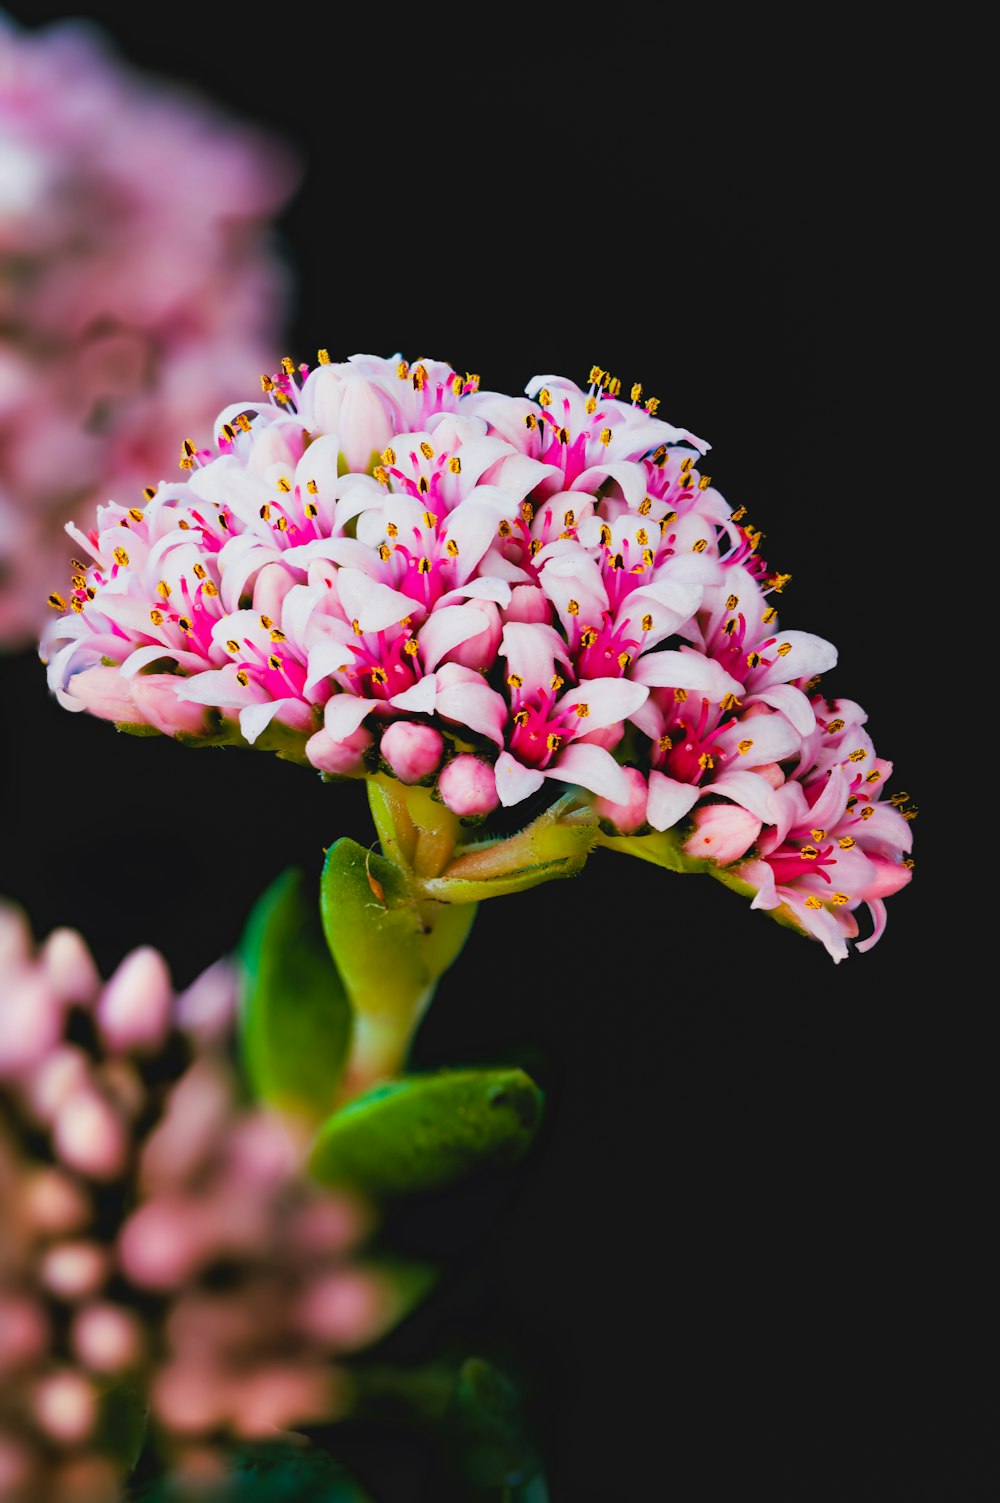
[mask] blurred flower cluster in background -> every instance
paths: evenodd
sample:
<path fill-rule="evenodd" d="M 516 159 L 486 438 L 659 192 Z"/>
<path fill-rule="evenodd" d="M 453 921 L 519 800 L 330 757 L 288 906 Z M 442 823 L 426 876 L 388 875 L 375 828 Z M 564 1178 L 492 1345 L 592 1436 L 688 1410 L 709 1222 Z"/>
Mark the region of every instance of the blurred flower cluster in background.
<path fill-rule="evenodd" d="M 258 127 L 233 118 L 195 92 L 127 66 L 98 27 L 79 21 L 28 31 L 0 13 L 0 648 L 22 647 L 38 636 L 47 592 L 64 576 L 71 552 L 63 524 L 111 496 L 130 504 L 141 499 L 144 488 L 175 472 L 182 439 L 206 440 L 211 417 L 233 390 L 251 387 L 270 363 L 286 318 L 290 273 L 273 234 L 273 219 L 295 191 L 301 170 L 290 148 Z"/>

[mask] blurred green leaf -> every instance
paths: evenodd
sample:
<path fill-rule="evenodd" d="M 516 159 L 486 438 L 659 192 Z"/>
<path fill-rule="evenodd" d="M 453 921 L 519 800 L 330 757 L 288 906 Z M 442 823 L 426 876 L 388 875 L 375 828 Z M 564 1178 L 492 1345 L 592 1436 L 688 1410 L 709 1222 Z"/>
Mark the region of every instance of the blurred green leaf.
<path fill-rule="evenodd" d="M 504 1168 L 519 1160 L 529 1147 L 542 1118 L 543 1095 L 536 1084 L 523 1070 L 495 1069 L 446 1071 L 397 1079 L 357 1097 L 329 1119 L 319 1131 L 311 1152 L 311 1171 L 324 1183 L 349 1185 L 375 1195 L 402 1195 L 442 1188 L 484 1170 Z"/>
<path fill-rule="evenodd" d="M 241 973 L 240 1038 L 244 1061 L 253 1090 L 262 1099 L 281 1110 L 296 1113 L 317 1124 L 332 1110 L 350 1042 L 352 1019 L 347 994 L 324 939 L 316 891 L 298 869 L 289 869 L 276 879 L 255 904 L 245 928 L 240 947 Z"/>
<path fill-rule="evenodd" d="M 371 1496 L 344 1466 L 323 1450 L 304 1442 L 300 1445 L 278 1442 L 245 1445 L 231 1455 L 226 1476 L 216 1483 L 194 1486 L 170 1472 L 124 1493 L 125 1503 L 375 1503 Z"/>
<path fill-rule="evenodd" d="M 472 1357 L 462 1364 L 446 1423 L 450 1451 L 467 1483 L 478 1493 L 505 1490 L 505 1497 L 526 1499 L 530 1494 L 522 1490 L 535 1484 L 535 1495 L 540 1501 L 546 1497 L 541 1458 L 529 1435 L 520 1395 L 512 1381 L 494 1365 L 482 1357 Z"/>
<path fill-rule="evenodd" d="M 147 1435 L 149 1411 L 146 1398 L 127 1382 L 115 1382 L 100 1395 L 98 1425 L 95 1437 L 95 1448 L 110 1454 L 128 1471 L 134 1467 L 143 1449 Z"/>

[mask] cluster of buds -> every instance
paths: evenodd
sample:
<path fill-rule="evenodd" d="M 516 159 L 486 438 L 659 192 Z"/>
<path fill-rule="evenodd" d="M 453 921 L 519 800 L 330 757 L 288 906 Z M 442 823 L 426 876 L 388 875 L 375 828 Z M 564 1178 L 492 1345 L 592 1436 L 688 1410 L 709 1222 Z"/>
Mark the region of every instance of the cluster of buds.
<path fill-rule="evenodd" d="M 104 983 L 80 934 L 61 928 L 36 947 L 22 911 L 5 904 L 0 907 L 0 1218 L 0 1496 L 8 1503 L 89 1503 L 115 1498 L 132 1455 L 122 1455 L 123 1403 L 131 1402 L 149 1443 L 171 1466 L 220 1465 L 226 1443 L 336 1419 L 350 1401 L 344 1358 L 382 1333 L 401 1314 L 401 1286 L 386 1265 L 361 1253 L 372 1228 L 372 1209 L 355 1196 L 320 1188 L 302 1172 L 300 1146 L 279 1116 L 247 1103 L 231 1058 L 235 969 L 222 960 L 176 996 L 163 957 L 147 947 L 133 951 Z"/>
<path fill-rule="evenodd" d="M 832 707 L 815 690 L 838 656 L 830 641 L 779 623 L 777 602 L 789 579 L 761 558 L 761 532 L 725 501 L 701 466 L 709 444 L 657 416 L 657 401 L 594 367 L 586 389 L 560 376 L 535 377 L 518 397 L 482 390 L 479 378 L 437 361 L 355 355 L 337 364 L 323 350 L 314 369 L 286 360 L 256 400 L 236 402 L 218 416 L 213 449 L 182 448 L 184 475 L 131 506 L 120 500 L 98 508 L 95 526 L 70 529 L 79 549 L 69 588 L 50 597 L 58 616 L 41 639 L 51 689 L 65 707 L 195 742 L 241 742 L 308 764 L 329 777 L 384 777 L 426 789 L 457 818 L 474 823 L 550 790 L 553 801 L 570 790 L 591 803 L 610 838 L 675 834 L 691 861 L 704 860 L 825 943 L 836 960 L 860 931 L 854 912 L 866 903 L 881 933 L 885 897 L 909 879 L 910 826 L 894 801 L 879 800 L 891 765 L 876 756 L 857 706 Z"/>
<path fill-rule="evenodd" d="M 94 27 L 71 22 L 27 30 L 0 13 L 0 647 L 26 647 L 38 638 L 49 581 L 68 566 L 70 550 L 63 528 L 78 508 L 117 494 L 130 494 L 173 470 L 176 432 L 202 432 L 215 408 L 266 364 L 286 301 L 287 276 L 269 227 L 290 196 L 298 176 L 289 152 L 264 133 L 228 118 L 195 96 L 127 67 Z"/>

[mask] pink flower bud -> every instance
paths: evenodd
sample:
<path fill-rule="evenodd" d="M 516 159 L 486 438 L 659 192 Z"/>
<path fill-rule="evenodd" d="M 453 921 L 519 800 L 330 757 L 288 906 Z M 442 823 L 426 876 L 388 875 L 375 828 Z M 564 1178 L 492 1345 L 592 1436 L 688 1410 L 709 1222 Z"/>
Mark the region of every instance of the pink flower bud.
<path fill-rule="evenodd" d="M 603 797 L 597 797 L 594 802 L 595 808 L 601 818 L 611 823 L 623 835 L 631 835 L 645 824 L 648 793 L 646 779 L 638 768 L 626 766 L 621 768 L 629 782 L 630 796 L 627 802 L 620 804 Z"/>
<path fill-rule="evenodd" d="M 31 1080 L 28 1093 L 33 1110 L 40 1121 L 51 1122 L 63 1104 L 74 1094 L 89 1083 L 91 1078 L 90 1062 L 82 1050 L 75 1046 L 60 1044 L 51 1051 L 36 1070 Z"/>
<path fill-rule="evenodd" d="M 25 1186 L 25 1204 L 27 1213 L 37 1230 L 48 1235 L 64 1235 L 81 1229 L 89 1221 L 92 1210 L 89 1198 L 83 1187 L 67 1174 L 56 1168 L 43 1168 L 33 1174 Z"/>
<path fill-rule="evenodd" d="M 400 720 L 389 725 L 382 737 L 380 749 L 383 757 L 399 780 L 406 784 L 415 784 L 432 775 L 439 767 L 444 749 L 444 741 L 441 733 L 427 725 Z"/>
<path fill-rule="evenodd" d="M 53 1046 L 61 1031 L 63 1020 L 62 1009 L 52 988 L 40 974 L 36 972 L 15 980 L 5 993 L 0 1011 L 0 1077 L 12 1078 L 32 1068 Z"/>
<path fill-rule="evenodd" d="M 342 740 L 335 740 L 326 729 L 321 729 L 313 734 L 306 743 L 305 752 L 310 764 L 319 771 L 346 777 L 359 777 L 365 775 L 366 767 L 363 753 L 373 744 L 373 736 L 363 726 Z"/>
<path fill-rule="evenodd" d="M 253 589 L 253 609 L 259 614 L 265 615 L 275 621 L 280 621 L 282 602 L 289 591 L 296 583 L 295 578 L 289 569 L 278 563 L 269 563 L 264 566 L 257 575 Z"/>
<path fill-rule="evenodd" d="M 127 1153 L 127 1136 L 122 1120 L 109 1104 L 92 1088 L 86 1086 L 71 1095 L 58 1111 L 53 1127 L 53 1142 L 59 1156 L 66 1165 L 98 1180 L 110 1180 L 122 1171 Z"/>
<path fill-rule="evenodd" d="M 623 723 L 613 723 L 576 738 L 576 742 L 601 746 L 604 750 L 612 751 L 619 744 L 623 737 L 625 728 Z"/>
<path fill-rule="evenodd" d="M 306 432 L 298 421 L 283 421 L 277 420 L 264 427 L 259 428 L 255 436 L 255 440 L 250 450 L 247 468 L 255 474 L 264 475 L 274 467 L 278 466 L 293 472 L 305 448 Z"/>
<path fill-rule="evenodd" d="M 43 1309 L 36 1301 L 25 1296 L 15 1297 L 0 1290 L 0 1375 L 4 1375 L 36 1360 L 46 1349 L 50 1340 L 49 1322 Z"/>
<path fill-rule="evenodd" d="M 134 1313 L 123 1307 L 102 1302 L 88 1305 L 79 1311 L 73 1323 L 71 1338 L 73 1349 L 84 1366 L 96 1372 L 113 1373 L 134 1365 L 140 1356 L 142 1345 L 141 1326 Z"/>
<path fill-rule="evenodd" d="M 373 1340 L 375 1334 L 384 1323 L 393 1303 L 390 1292 L 382 1280 L 362 1269 L 344 1267 L 316 1281 L 305 1293 L 297 1309 L 297 1319 L 303 1331 L 341 1351 L 356 1349 Z"/>
<path fill-rule="evenodd" d="M 72 676 L 65 689 L 65 696 L 71 707 L 119 724 L 143 724 L 143 717 L 132 699 L 130 684 L 122 677 L 118 667 L 99 665 L 82 670 Z"/>
<path fill-rule="evenodd" d="M 121 1265 L 127 1277 L 142 1288 L 168 1290 L 183 1282 L 203 1259 L 206 1243 L 206 1232 L 200 1210 L 187 1196 L 163 1196 L 141 1205 L 126 1222 L 119 1237 L 118 1252 Z"/>
<path fill-rule="evenodd" d="M 47 1250 L 41 1263 L 41 1278 L 46 1287 L 61 1299 L 71 1301 L 86 1297 L 98 1291 L 107 1275 L 107 1257 L 105 1251 L 94 1242 L 78 1241 L 59 1243 Z"/>
<path fill-rule="evenodd" d="M 762 821 L 740 806 L 729 802 L 699 807 L 692 813 L 696 831 L 684 842 L 684 851 L 691 856 L 711 859 L 721 864 L 729 864 L 744 855 L 757 839 L 762 827 Z"/>
<path fill-rule="evenodd" d="M 518 584 L 513 587 L 509 604 L 503 609 L 504 621 L 531 623 L 550 623 L 552 618 L 552 608 L 544 592 L 540 586 Z"/>
<path fill-rule="evenodd" d="M 469 599 L 467 605 L 477 610 L 485 617 L 487 629 L 467 639 L 447 653 L 442 661 L 455 662 L 472 669 L 481 670 L 490 668 L 495 660 L 503 629 L 500 614 L 496 604 L 488 600 Z"/>
<path fill-rule="evenodd" d="M 102 1037 L 108 1047 L 123 1052 L 131 1050 L 153 1050 L 162 1043 L 170 1023 L 173 1000 L 171 977 L 163 956 L 152 947 L 144 946 L 134 950 L 124 958 L 107 983 L 97 1005 L 97 1018 Z"/>
<path fill-rule="evenodd" d="M 206 705 L 180 699 L 177 691 L 186 682 L 175 675 L 164 673 L 146 674 L 138 673 L 128 683 L 135 711 L 140 719 L 167 736 L 186 735 L 201 737 L 208 732 L 208 711 Z"/>
<path fill-rule="evenodd" d="M 71 1369 L 65 1369 L 42 1380 L 36 1387 L 34 1393 L 34 1414 L 39 1425 L 55 1439 L 64 1443 L 79 1443 L 91 1433 L 97 1418 L 97 1401 L 94 1389 L 83 1375 Z"/>
<path fill-rule="evenodd" d="M 494 771 L 490 764 L 471 754 L 463 753 L 451 760 L 443 769 L 438 780 L 438 790 L 447 807 L 460 816 L 487 815 L 497 807 L 499 802 Z"/>
<path fill-rule="evenodd" d="M 373 384 L 362 378 L 349 378 L 343 382 L 339 421 L 336 430 L 339 436 L 341 450 L 349 470 L 357 472 L 369 471 L 393 436 L 393 427 Z"/>
<path fill-rule="evenodd" d="M 82 936 L 75 930 L 64 927 L 52 931 L 40 949 L 39 956 L 46 978 L 64 1002 L 88 1003 L 96 997 L 101 985 L 101 979 L 90 951 Z"/>

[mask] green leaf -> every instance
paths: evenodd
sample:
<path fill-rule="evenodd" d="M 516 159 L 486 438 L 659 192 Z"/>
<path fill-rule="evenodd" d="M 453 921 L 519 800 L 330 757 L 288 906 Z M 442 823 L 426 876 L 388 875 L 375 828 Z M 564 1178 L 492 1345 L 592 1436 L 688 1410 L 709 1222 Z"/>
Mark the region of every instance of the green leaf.
<path fill-rule="evenodd" d="M 316 1125 L 333 1109 L 351 1038 L 352 1020 L 348 997 L 324 939 L 316 894 L 298 869 L 288 869 L 272 883 L 251 911 L 240 946 L 241 974 L 240 1040 L 245 1065 L 254 1093 L 276 1108 L 305 1117 Z"/>
<path fill-rule="evenodd" d="M 328 848 L 321 881 L 321 915 L 327 942 L 354 1008 L 359 1012 L 393 1015 L 408 1014 L 433 980 L 425 960 L 422 943 L 423 923 L 401 868 L 346 836 Z"/>
<path fill-rule="evenodd" d="M 520 1069 L 493 1068 L 480 1070 L 458 1070 L 405 1077 L 367 1091 L 334 1114 L 319 1131 L 309 1157 L 313 1174 L 324 1183 L 351 1186 L 375 1195 L 404 1195 L 443 1188 L 479 1172 L 505 1168 L 523 1157 L 541 1121 L 543 1095 L 533 1080 Z"/>

